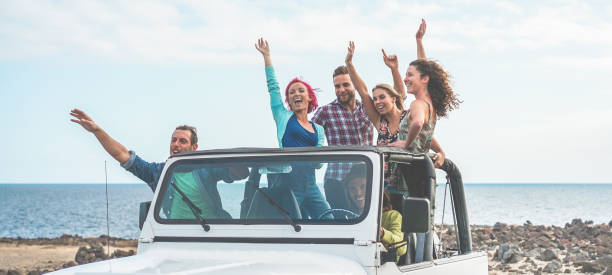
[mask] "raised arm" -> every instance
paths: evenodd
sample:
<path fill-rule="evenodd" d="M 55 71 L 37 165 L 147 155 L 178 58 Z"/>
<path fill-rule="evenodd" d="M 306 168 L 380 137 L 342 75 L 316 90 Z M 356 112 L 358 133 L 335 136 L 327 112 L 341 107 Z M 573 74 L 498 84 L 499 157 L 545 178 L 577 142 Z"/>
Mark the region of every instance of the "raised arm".
<path fill-rule="evenodd" d="M 292 113 L 292 112 L 285 108 L 283 103 L 279 84 L 276 78 L 270 55 L 270 48 L 268 42 L 262 38 L 259 38 L 257 43 L 255 44 L 255 48 L 261 53 L 264 59 L 267 85 L 270 98 L 270 106 L 277 131 L 277 139 L 280 146 L 282 146 L 282 137 L 285 130 L 286 124 Z"/>
<path fill-rule="evenodd" d="M 424 48 L 422 42 L 422 38 L 424 37 L 426 30 L 426 23 L 424 19 L 422 19 L 422 21 L 416 34 L 417 52 L 417 58 L 420 59 L 427 59 Z"/>
<path fill-rule="evenodd" d="M 270 55 L 270 48 L 268 42 L 262 38 L 259 38 L 257 44 L 255 44 L 255 48 L 261 53 L 264 59 L 266 76 L 268 91 L 270 95 L 270 106 L 272 110 L 275 121 L 279 124 L 279 115 L 287 111 L 284 107 L 280 92 L 280 87 L 278 82 L 276 78 Z"/>
<path fill-rule="evenodd" d="M 363 106 L 370 120 L 374 125 L 378 130 L 379 128 L 380 116 L 375 107 L 372 99 L 368 92 L 367 87 L 365 83 L 358 74 L 355 67 L 352 62 L 355 47 L 353 41 L 349 42 L 348 52 L 345 61 L 352 82 L 354 86 L 361 98 Z"/>
<path fill-rule="evenodd" d="M 121 144 L 115 140 L 111 137 L 89 117 L 86 113 L 81 110 L 74 108 L 69 114 L 77 119 L 71 119 L 71 121 L 76 123 L 80 125 L 89 132 L 93 133 L 105 150 L 115 159 L 121 164 L 125 163 L 129 159 L 130 155 L 129 151 Z"/>
<path fill-rule="evenodd" d="M 398 57 L 395 55 L 387 55 L 384 49 L 382 49 L 384 63 L 390 68 L 393 77 L 394 89 L 399 93 L 401 97 L 405 100 L 407 96 L 406 94 L 405 85 L 402 77 L 399 71 L 399 66 Z"/>

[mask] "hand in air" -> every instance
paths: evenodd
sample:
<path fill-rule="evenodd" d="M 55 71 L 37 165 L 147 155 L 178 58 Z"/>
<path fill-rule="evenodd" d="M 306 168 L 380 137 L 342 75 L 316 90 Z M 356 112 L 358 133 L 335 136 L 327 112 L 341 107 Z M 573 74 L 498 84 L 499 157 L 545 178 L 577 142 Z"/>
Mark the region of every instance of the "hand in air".
<path fill-rule="evenodd" d="M 86 113 L 81 110 L 75 108 L 75 109 L 71 110 L 70 115 L 76 118 L 77 119 L 71 119 L 71 121 L 79 124 L 86 130 L 90 132 L 94 132 L 98 130 L 99 129 L 98 125 L 94 123 L 94 122 Z"/>
<path fill-rule="evenodd" d="M 383 60 L 384 62 L 389 68 L 393 69 L 397 69 L 399 65 L 397 55 L 387 55 L 384 49 L 382 49 L 383 56 Z"/>
<path fill-rule="evenodd" d="M 349 41 L 349 45 L 347 51 L 348 49 L 347 55 L 345 59 L 346 64 L 352 63 L 352 59 L 354 54 L 355 46 L 353 41 Z"/>
<path fill-rule="evenodd" d="M 265 56 L 269 56 L 270 54 L 270 50 L 268 42 L 262 38 L 259 38 L 257 44 L 255 44 L 255 48 L 261 53 Z"/>
<path fill-rule="evenodd" d="M 424 19 L 422 19 L 422 21 L 416 34 L 416 38 L 417 40 L 421 40 L 424 36 L 426 31 L 426 23 Z"/>

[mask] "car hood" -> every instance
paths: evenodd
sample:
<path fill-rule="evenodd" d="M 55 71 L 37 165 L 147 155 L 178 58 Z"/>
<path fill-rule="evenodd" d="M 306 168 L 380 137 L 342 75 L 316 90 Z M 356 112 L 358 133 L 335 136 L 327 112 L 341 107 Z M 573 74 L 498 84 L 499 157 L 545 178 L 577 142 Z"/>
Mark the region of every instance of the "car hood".
<path fill-rule="evenodd" d="M 322 253 L 286 250 L 282 251 L 249 251 L 227 250 L 211 250 L 203 251 L 168 249 L 152 249 L 138 255 L 83 265 L 57 271 L 52 273 L 57 275 L 70 274 L 182 274 L 186 275 L 191 274 L 366 274 L 365 270 L 357 262 L 338 256 Z"/>

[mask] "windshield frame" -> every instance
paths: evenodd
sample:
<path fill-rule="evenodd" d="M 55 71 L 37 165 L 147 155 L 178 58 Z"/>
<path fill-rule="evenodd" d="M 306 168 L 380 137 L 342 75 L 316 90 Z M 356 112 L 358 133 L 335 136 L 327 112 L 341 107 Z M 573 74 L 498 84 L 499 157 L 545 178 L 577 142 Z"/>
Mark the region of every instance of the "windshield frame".
<path fill-rule="evenodd" d="M 344 162 L 361 162 L 365 164 L 366 168 L 366 200 L 363 212 L 357 219 L 347 220 L 323 220 L 295 219 L 295 222 L 305 225 L 352 225 L 360 223 L 368 217 L 371 213 L 373 181 L 373 164 L 371 158 L 363 154 L 358 153 L 354 154 L 344 152 L 332 154 L 327 153 L 303 154 L 298 155 L 292 154 L 284 154 L 237 156 L 212 156 L 190 157 L 173 160 L 164 170 L 164 176 L 160 183 L 158 193 L 155 199 L 154 216 L 155 221 L 160 224 L 187 224 L 191 225 L 199 223 L 197 218 L 189 219 L 168 219 L 160 216 L 161 206 L 166 193 L 169 189 L 171 175 L 177 166 L 189 165 L 213 166 L 216 164 L 231 164 L 237 166 L 245 165 L 252 168 L 254 163 L 263 163 L 268 162 L 272 163 L 298 161 L 327 163 L 335 161 Z M 287 225 L 286 221 L 282 219 L 256 219 L 236 218 L 232 217 L 232 219 L 218 219 L 206 218 L 207 224 L 212 225 L 219 224 L 258 225 L 262 224 L 279 225 Z M 218 184 L 224 182 L 219 180 Z M 325 190 L 320 190 L 323 194 Z M 244 197 L 244 189 L 242 195 Z"/>

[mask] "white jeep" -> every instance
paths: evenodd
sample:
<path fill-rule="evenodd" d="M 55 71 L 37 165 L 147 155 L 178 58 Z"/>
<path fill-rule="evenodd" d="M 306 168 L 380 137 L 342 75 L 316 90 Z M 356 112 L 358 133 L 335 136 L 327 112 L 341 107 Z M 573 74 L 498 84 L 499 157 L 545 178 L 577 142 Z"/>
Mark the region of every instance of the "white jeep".
<path fill-rule="evenodd" d="M 447 250 L 435 249 L 432 219 L 432 209 L 436 180 L 432 161 L 428 156 L 410 154 L 396 148 L 346 146 L 342 147 L 308 147 L 275 149 L 245 148 L 188 152 L 168 159 L 152 200 L 141 204 L 140 233 L 137 255 L 78 266 L 53 272 L 56 274 L 365 274 L 487 274 L 487 255 L 480 251 L 472 251 L 469 224 L 460 173 L 449 159 L 443 167 L 449 180 L 456 230 L 457 248 Z M 396 192 L 391 196 L 393 208 L 402 214 L 401 225 L 404 236 L 402 241 L 386 247 L 382 244 L 380 234 L 386 167 L 393 168 L 394 185 L 407 187 L 410 192 Z M 314 216 L 305 206 L 312 194 L 305 195 L 303 179 L 295 174 L 313 175 L 321 198 L 327 201 L 331 208 Z M 350 202 L 355 202 L 342 179 L 353 167 L 361 167 L 361 175 L 364 179 L 365 195 L 359 198 L 357 209 Z M 227 171 L 245 170 L 249 177 L 239 179 Z M 325 179 L 335 177 L 341 179 L 333 186 L 324 186 Z M 406 253 L 398 257 L 396 246 L 407 246 Z"/>

